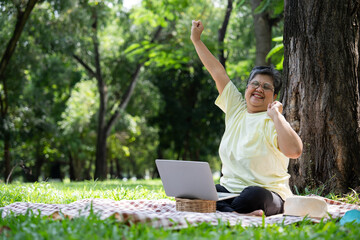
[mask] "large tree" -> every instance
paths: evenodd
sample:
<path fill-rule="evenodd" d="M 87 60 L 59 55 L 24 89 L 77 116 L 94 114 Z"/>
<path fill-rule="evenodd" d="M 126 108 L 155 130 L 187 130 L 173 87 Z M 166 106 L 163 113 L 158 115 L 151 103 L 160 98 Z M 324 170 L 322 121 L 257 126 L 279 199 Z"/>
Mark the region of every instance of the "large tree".
<path fill-rule="evenodd" d="M 10 144 L 11 140 L 11 132 L 9 129 L 10 122 L 8 121 L 9 107 L 9 88 L 8 90 L 9 81 L 6 70 L 15 51 L 18 42 L 31 13 L 38 0 L 31 0 L 27 1 L 20 1 L 22 2 L 13 1 L 16 9 L 16 14 L 9 13 L 9 19 L 16 17 L 16 21 L 13 33 L 7 44 L 6 48 L 1 58 L 0 65 L 0 128 L 3 133 L 4 151 L 4 177 L 6 180 L 9 176 L 11 169 Z M 6 4 L 1 4 L 0 6 L 4 9 L 6 9 Z"/>
<path fill-rule="evenodd" d="M 285 53 L 284 70 L 285 83 L 282 99 L 285 106 L 284 111 L 293 128 L 298 132 L 304 143 L 304 150 L 302 155 L 299 159 L 291 161 L 289 170 L 292 176 L 291 183 L 301 190 L 310 185 L 317 187 L 323 184 L 327 191 L 344 192 L 349 188 L 354 188 L 360 184 L 360 163 L 359 159 L 360 145 L 360 113 L 359 90 L 360 77 L 359 38 L 360 3 L 356 0 L 331 1 L 315 0 L 287 0 L 285 4 L 284 48 Z"/>

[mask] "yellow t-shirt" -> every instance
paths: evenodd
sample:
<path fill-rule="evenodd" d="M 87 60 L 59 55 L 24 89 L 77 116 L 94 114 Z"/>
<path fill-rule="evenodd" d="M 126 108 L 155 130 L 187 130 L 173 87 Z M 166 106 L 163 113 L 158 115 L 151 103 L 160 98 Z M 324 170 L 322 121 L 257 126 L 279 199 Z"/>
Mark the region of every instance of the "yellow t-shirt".
<path fill-rule="evenodd" d="M 222 163 L 222 171 L 223 175 L 220 180 L 220 184 L 231 192 L 239 193 L 248 186 L 259 186 L 279 194 L 284 200 L 292 195 L 288 182 L 290 177 L 287 171 L 289 160 L 278 148 L 277 133 L 272 119 L 268 116 L 266 111 L 252 114 L 247 112 L 246 102 L 243 97 L 234 84 L 230 81 L 216 100 L 215 104 L 225 112 L 225 131 L 220 144 L 219 153 Z"/>

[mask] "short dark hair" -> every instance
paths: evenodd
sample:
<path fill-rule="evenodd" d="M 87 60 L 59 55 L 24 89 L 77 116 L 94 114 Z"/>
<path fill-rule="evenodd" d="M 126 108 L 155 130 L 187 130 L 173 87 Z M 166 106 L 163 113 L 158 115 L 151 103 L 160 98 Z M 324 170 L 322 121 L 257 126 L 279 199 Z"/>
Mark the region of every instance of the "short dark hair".
<path fill-rule="evenodd" d="M 274 86 L 274 94 L 278 94 L 279 90 L 280 91 L 282 84 L 282 78 L 281 73 L 272 66 L 257 66 L 253 68 L 248 79 L 247 84 L 257 75 L 260 74 L 267 75 L 271 77 L 272 77 Z"/>

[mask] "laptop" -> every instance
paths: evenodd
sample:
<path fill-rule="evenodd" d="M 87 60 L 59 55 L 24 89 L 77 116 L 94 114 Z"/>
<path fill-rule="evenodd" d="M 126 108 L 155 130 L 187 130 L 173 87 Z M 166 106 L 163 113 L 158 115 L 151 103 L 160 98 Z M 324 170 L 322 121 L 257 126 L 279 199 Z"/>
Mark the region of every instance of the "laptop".
<path fill-rule="evenodd" d="M 177 160 L 168 160 L 158 159 L 155 160 L 158 171 L 163 184 L 164 189 L 167 196 L 182 198 L 193 199 L 211 200 L 218 201 L 236 197 L 240 194 L 217 192 L 213 180 L 213 178 L 209 164 L 206 162 Z"/>

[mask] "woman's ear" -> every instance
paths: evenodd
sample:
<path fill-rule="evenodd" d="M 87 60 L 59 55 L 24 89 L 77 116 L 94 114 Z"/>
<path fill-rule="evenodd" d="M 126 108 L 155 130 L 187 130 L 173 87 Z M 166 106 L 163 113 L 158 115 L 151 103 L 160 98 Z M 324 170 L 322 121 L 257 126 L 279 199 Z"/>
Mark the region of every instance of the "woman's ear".
<path fill-rule="evenodd" d="M 274 94 L 273 101 L 275 101 L 277 97 L 277 94 Z"/>

